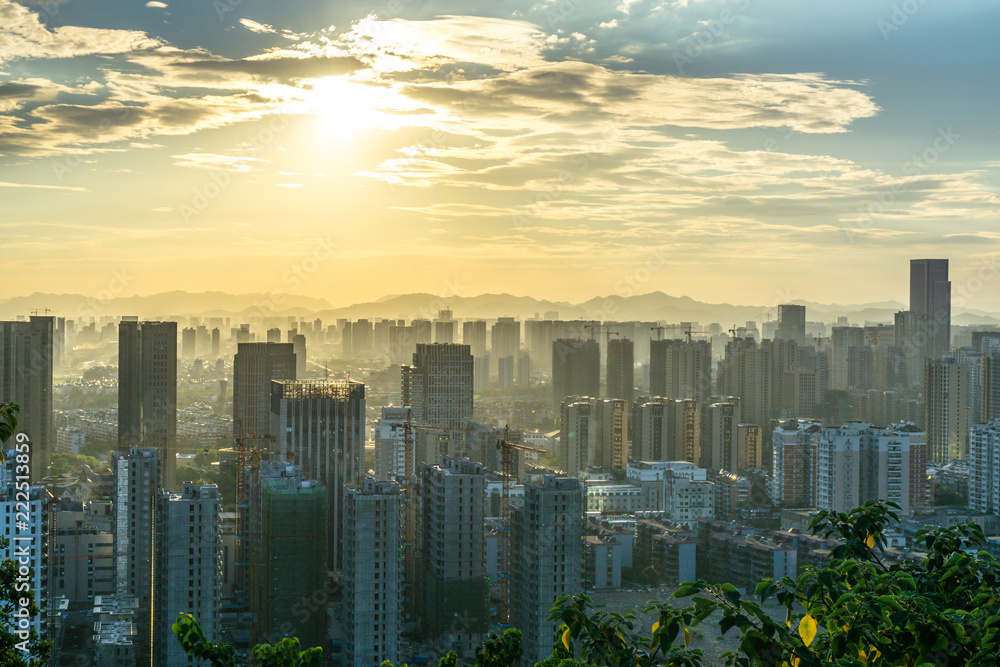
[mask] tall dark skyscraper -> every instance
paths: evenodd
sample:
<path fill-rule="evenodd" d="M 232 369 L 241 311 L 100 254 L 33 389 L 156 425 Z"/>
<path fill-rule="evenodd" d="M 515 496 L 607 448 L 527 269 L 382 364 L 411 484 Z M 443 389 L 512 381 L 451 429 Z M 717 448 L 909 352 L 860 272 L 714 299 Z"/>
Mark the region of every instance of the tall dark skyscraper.
<path fill-rule="evenodd" d="M 607 386 L 606 397 L 623 399 L 631 403 L 634 397 L 635 380 L 634 375 L 634 346 L 632 341 L 628 339 L 612 339 L 607 342 L 606 381 Z"/>
<path fill-rule="evenodd" d="M 949 279 L 949 259 L 915 259 L 910 261 L 910 310 L 920 316 L 922 328 L 927 345 L 926 353 L 931 358 L 936 359 L 950 352 L 951 292 L 951 283 Z"/>
<path fill-rule="evenodd" d="M 791 340 L 803 347 L 806 343 L 806 335 L 805 331 L 806 315 L 806 307 L 802 305 L 786 304 L 778 305 L 778 323 L 775 338 L 781 340 Z"/>
<path fill-rule="evenodd" d="M 462 344 L 417 344 L 413 357 L 413 365 L 402 367 L 401 388 L 403 404 L 412 408 L 412 418 L 416 424 L 448 428 L 465 428 L 473 419 L 473 357 L 470 352 L 470 346 Z"/>
<path fill-rule="evenodd" d="M 18 432 L 28 434 L 32 450 L 30 477 L 32 482 L 39 482 L 46 474 L 46 469 L 50 463 L 55 443 L 52 415 L 52 395 L 54 352 L 54 316 L 31 316 L 29 322 L 0 322 L 0 402 L 14 402 L 20 405 L 21 411 L 18 417 Z"/>
<path fill-rule="evenodd" d="M 271 380 L 293 380 L 297 379 L 296 368 L 296 356 L 292 343 L 268 343 L 240 343 L 234 361 L 233 405 L 234 433 L 238 434 L 241 427 L 244 434 L 266 435 L 270 433 L 270 414 Z"/>
<path fill-rule="evenodd" d="M 137 446 L 157 448 L 161 453 L 162 487 L 169 490 L 175 490 L 177 405 L 176 396 L 177 372 L 177 326 L 175 322 L 140 322 L 135 319 L 123 320 L 119 325 L 118 443 L 122 452 Z"/>
<path fill-rule="evenodd" d="M 557 409 L 568 396 L 583 396 L 598 398 L 600 394 L 600 352 L 599 343 L 595 340 L 569 339 L 558 339 L 553 342 L 552 353 L 553 406 Z"/>

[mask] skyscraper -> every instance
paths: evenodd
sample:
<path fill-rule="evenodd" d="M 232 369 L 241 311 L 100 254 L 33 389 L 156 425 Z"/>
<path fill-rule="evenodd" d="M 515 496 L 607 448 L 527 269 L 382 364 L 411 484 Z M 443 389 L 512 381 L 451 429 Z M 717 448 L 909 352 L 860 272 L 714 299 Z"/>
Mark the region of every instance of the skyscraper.
<path fill-rule="evenodd" d="M 568 339 L 557 339 L 552 346 L 552 365 L 553 407 L 557 407 L 569 396 L 587 396 L 597 398 L 600 394 L 600 350 L 598 342 L 594 340 Z"/>
<path fill-rule="evenodd" d="M 800 346 L 805 346 L 807 342 L 805 329 L 806 319 L 806 309 L 805 305 L 783 304 L 778 306 L 778 322 L 775 338 L 781 340 L 790 340 L 795 342 Z"/>
<path fill-rule="evenodd" d="M 54 353 L 54 318 L 50 316 L 30 316 L 29 322 L 0 322 L 0 402 L 14 402 L 20 405 L 21 411 L 18 417 L 18 432 L 26 434 L 31 440 L 30 480 L 38 483 L 46 474 L 46 469 L 50 465 L 55 445 L 55 430 L 53 425 L 52 396 Z"/>
<path fill-rule="evenodd" d="M 345 666 L 350 667 L 371 667 L 387 660 L 398 664 L 403 600 L 403 570 L 401 552 L 401 524 L 402 498 L 398 484 L 391 482 L 377 482 L 369 478 L 361 486 L 347 488 L 344 498 L 345 506 L 343 586 L 345 647 Z"/>
<path fill-rule="evenodd" d="M 848 390 L 849 386 L 850 349 L 864 345 L 864 329 L 860 327 L 836 326 L 832 328 L 832 346 L 830 388 L 837 390 Z"/>
<path fill-rule="evenodd" d="M 710 341 L 659 340 L 650 342 L 650 394 L 667 398 L 691 398 L 706 402 L 712 391 L 712 378 L 711 374 L 712 350 Z"/>
<path fill-rule="evenodd" d="M 295 380 L 297 376 L 296 371 L 296 357 L 292 343 L 269 343 L 240 343 L 234 359 L 233 384 L 233 408 L 234 434 L 253 434 L 266 435 L 270 434 L 271 398 L 271 380 Z"/>
<path fill-rule="evenodd" d="M 177 326 L 175 322 L 140 322 L 134 319 L 124 320 L 119 323 L 119 352 L 118 433 L 119 448 L 123 450 L 138 446 L 157 448 L 160 452 L 161 487 L 165 489 L 173 489 L 175 485 L 177 404 L 176 397 L 177 371 Z"/>
<path fill-rule="evenodd" d="M 114 520 L 114 575 L 116 595 L 133 597 L 137 602 L 136 623 L 139 629 L 136 653 L 140 657 L 137 664 L 141 667 L 150 666 L 152 657 L 152 619 L 155 512 L 158 486 L 162 476 L 160 450 L 156 448 L 140 448 L 132 447 L 126 453 L 116 452 L 111 460 L 115 477 Z"/>
<path fill-rule="evenodd" d="M 209 641 L 219 641 L 219 565 L 220 549 L 219 514 L 221 498 L 215 485 L 198 486 L 186 481 L 180 493 L 162 491 L 158 498 L 155 516 L 155 545 L 153 557 L 155 584 L 153 632 L 154 646 L 154 667 L 168 667 L 195 663 L 185 652 L 171 628 L 179 613 L 191 613 L 197 619 Z"/>
<path fill-rule="evenodd" d="M 672 399 L 652 397 L 634 405 L 630 430 L 633 460 L 646 461 L 688 461 L 697 465 L 700 460 L 701 403 L 693 399 Z"/>
<path fill-rule="evenodd" d="M 182 330 L 182 356 L 188 359 L 194 358 L 196 351 L 196 329 L 192 327 L 187 327 Z"/>
<path fill-rule="evenodd" d="M 595 464 L 609 471 L 618 470 L 625 470 L 629 458 L 628 443 L 629 439 L 628 430 L 629 403 L 622 399 L 605 399 L 596 401 L 596 441 Z"/>
<path fill-rule="evenodd" d="M 414 354 L 412 366 L 403 366 L 401 375 L 402 403 L 411 408 L 414 424 L 451 428 L 465 428 L 473 419 L 473 359 L 468 345 L 448 344 L 418 344 Z"/>
<path fill-rule="evenodd" d="M 485 547 L 484 516 L 485 467 L 467 458 L 440 457 L 436 465 L 428 465 L 422 470 L 421 501 L 421 576 L 419 582 L 420 611 L 418 621 L 424 636 L 446 639 L 448 644 L 460 643 L 466 646 L 477 646 L 489 629 L 488 584 L 484 567 L 484 551 Z"/>
<path fill-rule="evenodd" d="M 471 353 L 474 357 L 478 357 L 487 353 L 486 340 L 486 322 L 481 320 L 475 321 L 467 321 L 463 323 L 463 335 L 462 340 L 463 344 L 470 346 Z"/>
<path fill-rule="evenodd" d="M 609 339 L 607 345 L 606 372 L 607 398 L 625 399 L 630 405 L 634 398 L 634 388 L 635 384 L 634 371 L 634 350 L 633 341 L 626 339 Z"/>
<path fill-rule="evenodd" d="M 560 439 L 559 443 L 560 465 L 561 470 L 571 476 L 576 476 L 593 464 L 597 434 L 596 411 L 595 399 L 580 398 L 576 400 L 569 396 L 560 408 Z"/>
<path fill-rule="evenodd" d="M 928 359 L 926 363 L 926 375 L 925 390 L 927 447 L 929 460 L 939 463 L 967 457 L 969 442 L 970 412 L 970 385 L 967 365 L 957 362 L 952 356 L 936 359 Z"/>
<path fill-rule="evenodd" d="M 521 346 L 521 322 L 511 317 L 500 317 L 491 330 L 491 357 L 498 360 L 510 356 L 517 356 Z"/>
<path fill-rule="evenodd" d="M 325 606 L 319 609 L 304 607 L 305 601 L 313 600 L 315 595 L 328 594 L 327 583 L 327 552 L 328 512 L 327 489 L 313 480 L 303 478 L 301 468 L 294 465 L 271 462 L 263 465 L 257 477 L 250 485 L 248 506 L 250 513 L 248 549 L 250 571 L 249 600 L 254 619 L 253 638 L 255 642 L 278 643 L 286 636 L 298 637 L 303 648 L 327 645 L 327 616 Z"/>
<path fill-rule="evenodd" d="M 364 446 L 366 439 L 365 416 L 365 384 L 341 380 L 273 380 L 271 384 L 271 434 L 276 436 L 275 446 L 284 461 L 291 461 L 300 466 L 306 478 L 316 480 L 327 488 L 330 523 L 328 534 L 329 563 L 333 570 L 340 569 L 342 558 L 343 493 L 347 485 L 360 483 L 365 473 Z"/>
<path fill-rule="evenodd" d="M 584 497 L 581 481 L 571 478 L 547 476 L 540 483 L 526 484 L 524 506 L 515 510 L 512 521 L 512 549 L 511 624 L 523 633 L 523 661 L 529 665 L 549 657 L 556 624 L 546 619 L 554 600 L 561 595 L 582 591 L 583 561 L 583 546 L 582 542 Z"/>
<path fill-rule="evenodd" d="M 922 328 L 927 345 L 927 355 L 935 359 L 947 354 L 951 348 L 950 330 L 951 316 L 951 283 L 949 279 L 949 259 L 915 259 L 910 261 L 910 310 L 920 316 Z"/>

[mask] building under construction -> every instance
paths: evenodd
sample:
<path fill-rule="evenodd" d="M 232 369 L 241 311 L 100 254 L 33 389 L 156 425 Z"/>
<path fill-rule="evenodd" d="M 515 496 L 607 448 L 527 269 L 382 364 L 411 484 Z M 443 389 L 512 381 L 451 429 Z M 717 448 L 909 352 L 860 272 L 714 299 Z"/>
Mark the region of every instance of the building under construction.
<path fill-rule="evenodd" d="M 303 647 L 325 647 L 327 642 L 327 623 L 326 600 L 316 603 L 317 592 L 327 591 L 327 488 L 316 481 L 303 479 L 299 466 L 265 462 L 255 480 L 251 483 L 248 501 L 249 529 L 247 537 L 250 575 L 249 592 L 250 607 L 254 618 L 254 642 L 276 643 L 285 637 L 298 637 Z"/>

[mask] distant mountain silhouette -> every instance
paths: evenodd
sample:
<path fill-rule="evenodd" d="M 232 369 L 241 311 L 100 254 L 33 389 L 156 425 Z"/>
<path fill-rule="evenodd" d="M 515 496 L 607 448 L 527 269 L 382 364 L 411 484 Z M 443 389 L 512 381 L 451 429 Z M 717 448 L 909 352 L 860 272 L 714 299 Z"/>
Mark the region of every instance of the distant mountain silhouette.
<path fill-rule="evenodd" d="M 0 319 L 13 319 L 37 309 L 49 308 L 52 315 L 76 319 L 94 316 L 136 315 L 143 318 L 180 318 L 192 316 L 228 316 L 238 320 L 260 315 L 318 317 L 329 323 L 339 318 L 355 319 L 368 318 L 435 319 L 441 310 L 450 309 L 456 319 L 491 319 L 500 317 L 535 318 L 554 312 L 563 320 L 585 319 L 683 322 L 718 323 L 727 328 L 750 321 L 762 322 L 777 319 L 777 304 L 766 306 L 700 302 L 685 296 L 678 297 L 659 292 L 630 296 L 614 295 L 594 298 L 578 304 L 505 294 L 486 294 L 464 297 L 442 296 L 425 293 L 389 295 L 374 301 L 336 308 L 324 299 L 297 295 L 242 294 L 237 295 L 220 292 L 193 293 L 175 291 L 146 296 L 114 297 L 107 294 L 91 297 L 75 294 L 35 294 L 0 301 Z M 828 304 L 794 301 L 807 307 L 807 320 L 832 323 L 845 315 L 852 324 L 892 321 L 894 313 L 906 307 L 897 301 L 854 304 Z M 961 308 L 953 313 L 953 322 L 959 325 L 1000 323 L 1000 316 L 994 313 Z"/>

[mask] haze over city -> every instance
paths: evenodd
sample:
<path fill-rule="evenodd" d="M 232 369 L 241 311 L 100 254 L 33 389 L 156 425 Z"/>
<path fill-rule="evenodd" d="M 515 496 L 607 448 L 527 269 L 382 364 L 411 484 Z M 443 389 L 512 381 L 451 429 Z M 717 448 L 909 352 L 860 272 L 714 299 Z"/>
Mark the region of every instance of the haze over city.
<path fill-rule="evenodd" d="M 732 1 L 584 3 L 567 0 L 539 2 L 262 2 L 1 2 L 5 40 L 0 48 L 0 159 L 7 294 L 99 293 L 120 269 L 131 276 L 122 296 L 170 291 L 283 292 L 320 297 L 339 307 L 404 292 L 440 293 L 457 282 L 471 295 L 501 292 L 575 302 L 609 294 L 642 263 L 663 257 L 640 291 L 749 305 L 801 299 L 829 303 L 905 301 L 905 287 L 892 274 L 911 257 L 948 255 L 956 286 L 971 280 L 997 249 L 997 167 L 994 153 L 997 55 L 990 28 L 1000 16 L 994 3 L 843 2 L 806 8 L 801 3 Z M 316 254 L 324 256 L 307 279 L 290 281 L 285 274 Z M 975 294 L 981 310 L 1000 310 L 996 289 Z"/>
<path fill-rule="evenodd" d="M 984 0 L 614 0 L 0 0 L 0 667 L 716 667 L 931 665 L 995 667 L 1000 649 L 1000 214 L 998 3 Z"/>

